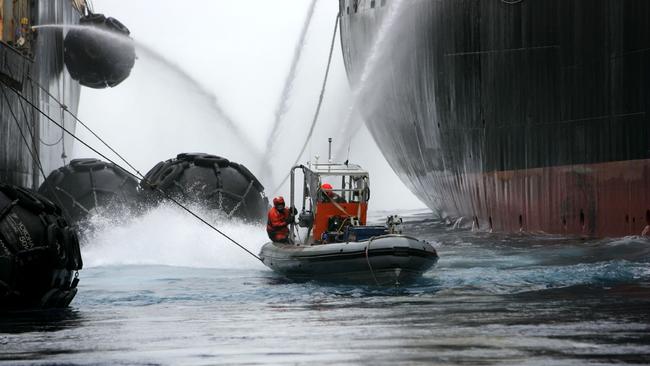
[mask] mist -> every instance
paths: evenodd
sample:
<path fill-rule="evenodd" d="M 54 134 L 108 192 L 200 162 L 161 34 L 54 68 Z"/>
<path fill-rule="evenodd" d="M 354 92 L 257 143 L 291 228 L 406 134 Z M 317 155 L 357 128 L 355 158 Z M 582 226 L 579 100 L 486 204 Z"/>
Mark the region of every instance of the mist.
<path fill-rule="evenodd" d="M 137 51 L 138 59 L 130 77 L 116 88 L 101 90 L 82 88 L 79 116 L 144 173 L 159 161 L 174 157 L 177 153 L 192 151 L 216 154 L 244 164 L 261 179 L 269 196 L 275 193 L 277 185 L 288 172 L 306 138 L 318 100 L 325 70 L 338 4 L 334 1 L 320 0 L 316 4 L 284 112 L 282 123 L 271 156 L 262 156 L 274 122 L 276 109 L 311 2 L 306 0 L 265 1 L 259 0 L 242 2 L 197 0 L 186 3 L 181 7 L 179 2 L 144 0 L 94 0 L 95 12 L 115 17 L 129 27 L 133 38 L 152 52 Z M 324 162 L 327 154 L 327 137 L 340 135 L 347 123 L 361 126 L 341 155 L 333 157 L 340 162 L 349 159 L 370 171 L 373 199 L 370 204 L 370 210 L 412 209 L 424 207 L 391 170 L 357 113 L 347 122 L 352 97 L 341 53 L 340 39 L 337 34 L 330 74 L 321 112 L 313 137 L 300 161 L 306 162 L 318 154 Z M 73 157 L 95 156 L 86 149 L 75 145 Z M 92 141 L 90 134 L 78 128 L 80 138 Z M 277 188 L 277 194 L 288 195 L 288 185 Z M 270 169 L 270 174 L 263 174 L 265 163 Z M 239 132 L 228 127 L 229 122 L 235 124 Z"/>

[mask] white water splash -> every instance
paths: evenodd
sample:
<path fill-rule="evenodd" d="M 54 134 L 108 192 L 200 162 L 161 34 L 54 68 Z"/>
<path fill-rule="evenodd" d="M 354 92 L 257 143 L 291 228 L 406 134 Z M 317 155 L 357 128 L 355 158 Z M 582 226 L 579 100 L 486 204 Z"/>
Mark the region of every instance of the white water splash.
<path fill-rule="evenodd" d="M 86 229 L 82 236 L 82 252 L 85 267 L 92 267 L 118 265 L 162 265 L 204 268 L 264 268 L 260 262 L 208 227 L 189 215 L 180 208 L 170 204 L 163 204 L 141 215 L 107 214 L 93 216 L 89 222 L 91 229 Z M 268 239 L 263 224 L 253 225 L 234 220 L 227 220 L 212 211 L 195 206 L 191 209 L 255 254 Z"/>

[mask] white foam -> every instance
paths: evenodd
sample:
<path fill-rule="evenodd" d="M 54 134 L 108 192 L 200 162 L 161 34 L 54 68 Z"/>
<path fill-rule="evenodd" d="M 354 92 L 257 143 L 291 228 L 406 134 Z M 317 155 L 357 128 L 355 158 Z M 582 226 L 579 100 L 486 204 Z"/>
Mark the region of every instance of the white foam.
<path fill-rule="evenodd" d="M 82 236 L 82 253 L 85 267 L 91 267 L 115 265 L 162 265 L 209 268 L 262 268 L 263 265 L 254 258 L 180 208 L 169 204 L 163 204 L 141 215 L 100 214 L 92 217 L 90 221 L 90 229 L 85 230 Z M 191 207 L 194 211 L 255 254 L 268 239 L 263 224 L 254 225 L 222 218 L 213 212 L 199 207 Z"/>

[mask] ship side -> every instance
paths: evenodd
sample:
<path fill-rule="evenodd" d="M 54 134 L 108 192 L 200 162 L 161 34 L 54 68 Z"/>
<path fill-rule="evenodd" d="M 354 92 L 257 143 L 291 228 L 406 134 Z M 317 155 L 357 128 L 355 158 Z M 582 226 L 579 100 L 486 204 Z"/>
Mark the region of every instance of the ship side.
<path fill-rule="evenodd" d="M 72 148 L 72 139 L 28 104 L 28 100 L 68 129 L 74 132 L 75 122 L 63 109 L 57 101 L 61 101 L 70 112 L 76 113 L 78 105 L 80 88 L 78 83 L 70 78 L 64 66 L 64 30 L 49 30 L 31 31 L 29 26 L 49 24 L 76 24 L 81 15 L 71 0 L 3 1 L 2 12 L 0 50 L 0 127 L 0 182 L 36 189 L 43 180 L 39 167 L 39 162 L 46 174 L 66 163 L 67 154 Z M 16 92 L 20 93 L 26 100 L 19 97 Z"/>
<path fill-rule="evenodd" d="M 483 229 L 605 236 L 639 235 L 650 223 L 650 123 L 648 114 L 650 79 L 650 2 L 643 0 L 439 0 L 340 0 L 342 51 L 351 86 L 360 93 L 358 105 L 373 136 L 392 168 L 411 190 L 431 208 L 451 217 L 463 217 Z"/>

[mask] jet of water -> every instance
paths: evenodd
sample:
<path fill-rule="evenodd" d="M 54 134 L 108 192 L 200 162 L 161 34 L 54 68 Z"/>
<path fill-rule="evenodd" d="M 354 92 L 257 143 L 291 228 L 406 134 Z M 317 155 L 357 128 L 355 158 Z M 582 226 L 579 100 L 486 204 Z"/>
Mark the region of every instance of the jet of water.
<path fill-rule="evenodd" d="M 381 58 L 385 56 L 386 48 L 390 35 L 394 33 L 393 28 L 402 11 L 404 0 L 397 0 L 392 2 L 386 10 L 386 14 L 379 29 L 364 63 L 359 80 L 352 87 L 352 95 L 350 104 L 343 122 L 339 138 L 335 140 L 338 146 L 335 156 L 343 156 L 352 139 L 359 130 L 364 119 L 358 116 L 358 105 L 361 100 L 368 92 L 372 90 L 374 85 L 373 78 L 377 77 L 377 67 Z"/>
<path fill-rule="evenodd" d="M 114 42 L 120 42 L 131 45 L 135 45 L 136 49 L 159 63 L 171 71 L 183 80 L 191 87 L 193 92 L 203 97 L 217 117 L 216 121 L 221 124 L 234 134 L 237 139 L 250 151 L 263 169 L 268 166 L 267 160 L 263 158 L 262 154 L 243 131 L 239 128 L 237 124 L 224 109 L 220 104 L 216 96 L 205 88 L 201 83 L 193 78 L 183 69 L 146 45 L 130 37 L 120 34 L 95 27 L 82 25 L 54 24 L 41 25 L 33 26 L 32 29 L 73 29 L 82 30 Z"/>
<path fill-rule="evenodd" d="M 268 160 L 278 140 L 278 133 L 281 128 L 284 116 L 288 109 L 288 102 L 290 98 L 302 53 L 306 41 L 306 37 L 314 12 L 318 0 L 312 0 L 311 4 L 309 8 L 297 43 L 295 47 L 291 66 L 285 80 L 284 86 L 274 114 L 274 121 L 266 142 L 264 156 Z M 267 176 L 271 173 L 264 170 L 263 175 Z"/>

